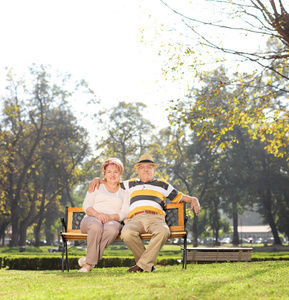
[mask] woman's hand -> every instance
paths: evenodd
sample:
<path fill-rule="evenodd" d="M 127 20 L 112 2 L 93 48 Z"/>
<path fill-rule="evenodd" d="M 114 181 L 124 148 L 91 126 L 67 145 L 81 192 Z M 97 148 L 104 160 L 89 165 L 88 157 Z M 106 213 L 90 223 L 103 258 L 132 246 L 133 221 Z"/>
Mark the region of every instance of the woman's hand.
<path fill-rule="evenodd" d="M 102 213 L 97 213 L 96 218 L 98 218 L 102 223 L 106 223 L 106 222 L 110 221 L 110 216 L 108 214 Z"/>
<path fill-rule="evenodd" d="M 98 219 L 103 223 L 105 223 L 112 220 L 119 220 L 119 215 L 117 214 L 111 214 L 111 215 L 99 212 L 98 212 L 91 207 L 89 207 L 88 209 L 87 207 L 86 214 L 89 216 L 94 217 Z"/>

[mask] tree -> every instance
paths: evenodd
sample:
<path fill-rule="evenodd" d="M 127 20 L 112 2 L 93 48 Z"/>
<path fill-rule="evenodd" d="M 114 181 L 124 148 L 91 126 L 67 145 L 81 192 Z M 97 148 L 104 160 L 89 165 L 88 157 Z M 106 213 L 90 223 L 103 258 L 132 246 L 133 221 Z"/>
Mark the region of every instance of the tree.
<path fill-rule="evenodd" d="M 218 85 L 215 85 L 213 90 L 206 94 L 202 88 L 193 90 L 195 91 L 189 93 L 189 97 L 193 99 L 193 93 L 198 93 L 199 97 L 197 102 L 191 102 L 191 108 L 187 107 L 182 111 L 182 119 L 177 121 L 179 125 L 186 124 L 193 128 L 197 124 L 202 122 L 203 126 L 199 131 L 200 137 L 213 136 L 211 147 L 215 147 L 226 133 L 234 130 L 234 126 L 237 125 L 248 130 L 249 135 L 254 139 L 259 138 L 265 142 L 264 146 L 267 152 L 279 157 L 288 157 L 285 146 L 289 142 L 288 112 L 286 106 L 288 99 L 288 95 L 286 92 L 289 88 L 289 82 L 285 83 L 273 74 L 263 74 L 257 77 L 253 77 L 246 74 L 234 73 L 230 79 L 222 77 L 222 73 L 227 72 L 221 67 L 215 71 L 215 80 L 218 80 L 217 76 L 220 76 Z M 216 96 L 221 96 L 224 89 L 230 91 L 230 97 L 229 95 L 220 102 L 218 106 L 211 105 L 212 98 Z M 227 139 L 220 145 L 222 149 L 233 142 L 237 141 L 237 137 L 232 135 L 232 140 Z M 217 130 L 213 125 L 217 120 L 223 124 L 222 130 Z M 200 82 L 205 80 L 210 72 L 204 72 L 200 74 Z M 172 112 L 180 106 L 177 100 L 171 107 Z M 281 67 L 289 71 L 289 64 L 280 66 Z M 270 139 L 266 140 L 269 133 Z M 209 117 L 204 118 L 204 114 Z M 201 91 L 204 94 L 200 95 Z"/>
<path fill-rule="evenodd" d="M 74 187 L 79 183 L 82 170 L 82 163 L 88 152 L 87 134 L 83 128 L 76 125 L 76 120 L 69 111 L 61 111 L 57 109 L 51 116 L 49 127 L 49 138 L 47 135 L 45 143 L 41 145 L 37 154 L 39 164 L 37 169 L 42 171 L 33 180 L 34 190 L 40 196 L 39 203 L 40 204 L 36 214 L 31 216 L 29 226 L 33 223 L 35 224 L 34 229 L 36 245 L 40 242 L 40 233 L 43 223 L 45 223 L 45 231 L 48 238 L 52 237 L 51 228 L 59 217 L 58 211 L 63 211 L 63 207 L 69 202 L 71 206 L 75 206 L 74 202 L 71 195 Z M 52 242 L 47 238 L 47 243 Z"/>
<path fill-rule="evenodd" d="M 69 191 L 77 181 L 78 172 L 77 168 L 85 156 L 88 146 L 84 129 L 78 126 L 67 105 L 67 100 L 74 94 L 65 89 L 66 84 L 70 84 L 68 75 L 57 78 L 61 81 L 55 84 L 51 79 L 52 75 L 49 71 L 49 67 L 42 66 L 38 67 L 33 66 L 27 76 L 28 80 L 15 80 L 16 75 L 9 71 L 7 75 L 10 94 L 4 97 L 4 106 L 2 115 L 3 123 L 1 127 L 1 161 L 3 172 L 1 180 L 4 184 L 1 190 L 3 196 L 2 200 L 6 205 L 12 227 L 12 246 L 17 246 L 20 232 L 20 243 L 24 245 L 26 238 L 26 228 L 35 222 L 42 223 L 45 211 L 52 202 L 59 204 L 59 200 L 64 190 Z M 76 89 L 81 87 L 77 84 Z"/>
<path fill-rule="evenodd" d="M 179 70 L 181 80 L 190 73 L 192 78 L 201 78 L 196 84 L 200 86 L 204 73 L 200 73 L 199 65 L 208 66 L 214 60 L 224 64 L 228 61 L 227 68 L 238 67 L 251 70 L 255 62 L 256 69 L 237 76 L 229 82 L 225 81 L 221 82 L 218 89 L 222 89 L 225 85 L 232 86 L 238 86 L 239 94 L 228 100 L 228 105 L 232 108 L 224 118 L 227 125 L 222 131 L 216 131 L 214 135 L 216 143 L 227 130 L 231 130 L 235 124 L 247 129 L 251 123 L 257 124 L 249 132 L 252 138 L 259 137 L 264 140 L 266 133 L 271 133 L 270 143 L 267 143 L 266 148 L 269 153 L 289 159 L 288 153 L 284 152 L 284 145 L 288 144 L 289 140 L 288 109 L 287 111 L 289 84 L 289 67 L 288 63 L 289 51 L 289 23 L 288 4 L 281 1 L 238 0 L 226 1 L 191 1 L 186 9 L 176 2 L 171 7 L 163 0 L 160 1 L 180 18 L 185 27 L 175 27 L 174 30 L 179 33 L 179 37 L 174 36 L 174 42 L 169 44 L 168 48 L 162 47 L 169 57 L 167 68 L 163 71 L 167 75 L 170 69 L 174 75 Z M 262 45 L 259 50 L 246 50 L 253 42 L 252 35 L 257 35 L 254 41 L 263 36 Z M 238 36 L 241 32 L 244 43 L 226 43 L 224 36 Z M 205 12 L 211 12 L 209 21 L 198 11 L 205 7 Z M 217 52 L 210 53 L 210 57 L 204 57 L 206 52 L 204 46 Z M 240 95 L 246 99 L 244 106 L 237 105 L 240 101 Z M 191 5 L 197 6 L 198 9 L 190 10 Z M 212 112 L 212 117 L 221 118 L 213 115 L 221 112 Z M 220 57 L 219 53 L 224 53 L 224 57 Z M 192 14 L 197 16 L 189 16 L 188 11 Z M 208 126 L 204 131 L 210 130 Z M 229 60 L 232 56 L 236 59 Z M 275 107 L 278 102 L 279 108 Z"/>
<path fill-rule="evenodd" d="M 257 124 L 248 124 L 248 128 L 243 128 L 235 124 L 231 130 L 226 130 L 226 118 L 232 108 L 226 100 L 235 96 L 238 92 L 237 88 L 232 90 L 225 86 L 219 89 L 220 82 L 229 80 L 226 76 L 225 70 L 222 68 L 209 73 L 204 79 L 203 86 L 200 90 L 196 89 L 192 90 L 191 96 L 186 101 L 178 103 L 178 110 L 173 110 L 174 123 L 178 123 L 180 118 L 192 126 L 193 133 L 199 136 L 204 143 L 206 149 L 212 142 L 216 142 L 213 133 L 224 130 L 224 134 L 218 139 L 218 142 L 211 152 L 217 154 L 214 156 L 214 167 L 209 173 L 213 180 L 209 184 L 210 189 L 206 189 L 206 200 L 210 200 L 208 203 L 216 209 L 222 207 L 229 216 L 233 217 L 234 229 L 234 243 L 238 243 L 236 228 L 238 224 L 237 219 L 238 214 L 242 212 L 247 205 L 251 206 L 257 204 L 266 223 L 270 225 L 276 245 L 281 243 L 278 234 L 277 222 L 282 214 L 278 208 L 280 203 L 283 208 L 287 200 L 285 200 L 287 189 L 282 186 L 281 181 L 284 185 L 284 179 L 288 165 L 283 157 L 276 157 L 268 153 L 264 150 L 264 146 L 271 137 L 270 133 L 264 133 L 265 140 L 263 141 L 259 138 L 251 139 L 249 130 Z M 238 105 L 242 106 L 246 104 L 246 94 L 245 99 L 240 96 Z M 200 135 L 201 130 L 206 129 L 206 125 L 210 128 L 205 136 Z M 226 146 L 222 146 L 232 140 L 235 141 Z M 287 227 L 287 222 L 285 222 L 283 228 Z M 285 191 L 278 194 L 277 190 Z M 198 122 L 194 122 L 195 116 Z M 218 217 L 214 223 L 217 224 Z M 201 102 L 205 106 L 200 106 Z M 258 104 L 255 109 L 259 109 Z M 284 151 L 289 151 L 287 147 Z M 282 181 L 278 179 L 282 177 Z"/>
<path fill-rule="evenodd" d="M 276 72 L 280 76 L 288 80 L 289 77 L 274 66 L 276 59 L 287 59 L 289 56 L 289 15 L 286 9 L 288 9 L 288 3 L 284 3 L 280 0 L 276 1 L 272 0 L 237 0 L 223 1 L 213 0 L 197 1 L 200 8 L 204 7 L 206 12 L 209 12 L 210 19 L 205 19 L 203 14 L 198 13 L 198 10 L 187 10 L 184 13 L 179 3 L 175 3 L 170 7 L 165 1 L 160 0 L 163 4 L 177 15 L 186 26 L 192 40 L 197 41 L 192 37 L 196 37 L 202 47 L 207 47 L 222 52 L 234 55 L 258 64 L 263 68 Z M 257 40 L 264 37 L 268 39 L 276 39 L 280 41 L 280 47 L 277 49 L 268 49 L 265 51 L 248 51 L 236 48 L 240 44 L 230 43 L 224 47 L 220 40 L 224 39 L 220 36 L 232 35 L 239 35 L 246 43 L 247 36 L 253 36 Z M 196 51 L 196 47 L 189 46 L 186 53 Z M 189 6 L 194 6 L 198 4 L 191 1 Z M 193 17 L 189 16 L 187 12 L 192 12 Z"/>
<path fill-rule="evenodd" d="M 116 156 L 118 158 L 123 162 L 124 168 L 123 179 L 127 179 L 137 175 L 133 166 L 140 156 L 142 154 L 151 146 L 150 137 L 153 131 L 154 127 L 149 120 L 145 119 L 142 112 L 145 109 L 146 105 L 142 103 L 130 103 L 120 102 L 118 105 L 110 109 L 99 112 L 97 116 L 102 125 L 99 129 L 99 132 L 104 132 L 105 136 L 97 143 L 96 148 L 100 150 L 100 154 L 102 161 L 110 157 Z"/>
<path fill-rule="evenodd" d="M 288 180 L 288 164 L 284 159 L 275 157 L 267 153 L 263 148 L 259 140 L 253 142 L 253 150 L 250 155 L 250 169 L 251 175 L 250 182 L 248 182 L 248 187 L 250 191 L 250 195 L 255 198 L 255 202 L 258 206 L 258 211 L 263 217 L 266 223 L 270 225 L 274 239 L 274 244 L 282 245 L 278 232 L 286 233 L 286 227 L 288 227 L 288 221 L 283 218 L 285 209 L 284 204 L 289 201 L 286 197 L 288 190 L 287 184 Z"/>

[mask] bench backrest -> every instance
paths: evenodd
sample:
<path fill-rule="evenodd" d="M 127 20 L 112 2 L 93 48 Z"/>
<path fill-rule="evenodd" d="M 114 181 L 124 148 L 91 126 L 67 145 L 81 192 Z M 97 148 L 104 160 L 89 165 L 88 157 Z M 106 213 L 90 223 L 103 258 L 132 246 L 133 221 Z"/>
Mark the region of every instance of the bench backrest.
<path fill-rule="evenodd" d="M 170 228 L 171 233 L 172 232 L 183 231 L 185 230 L 185 220 L 186 212 L 184 203 L 179 203 L 175 204 L 166 204 L 164 209 L 166 213 L 166 222 Z M 80 233 L 80 225 L 81 221 L 85 215 L 85 214 L 82 208 L 71 207 L 67 207 L 66 217 L 67 231 L 67 232 L 71 232 Z"/>

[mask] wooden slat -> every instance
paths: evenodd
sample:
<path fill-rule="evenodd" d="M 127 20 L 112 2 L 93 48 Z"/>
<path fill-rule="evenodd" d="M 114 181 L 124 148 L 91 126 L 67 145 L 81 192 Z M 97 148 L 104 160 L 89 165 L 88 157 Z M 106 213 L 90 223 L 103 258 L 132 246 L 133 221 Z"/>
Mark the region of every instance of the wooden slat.
<path fill-rule="evenodd" d="M 166 204 L 165 208 L 166 210 L 173 209 L 178 209 L 178 221 L 179 225 L 177 226 L 170 226 L 170 230 L 171 232 L 178 231 L 184 231 L 185 229 L 184 222 L 184 218 L 183 203 L 176 203 L 172 204 Z"/>
<path fill-rule="evenodd" d="M 73 215 L 74 212 L 83 212 L 83 209 L 78 207 L 70 207 L 68 208 L 67 225 L 67 232 L 72 232 L 76 233 L 80 232 L 80 229 L 72 229 Z"/>
<path fill-rule="evenodd" d="M 67 241 L 86 240 L 87 238 L 87 234 L 82 234 L 79 229 L 78 232 L 72 232 L 62 233 L 62 234 Z M 182 232 L 171 232 L 169 238 L 181 238 L 185 236 L 186 232 L 184 231 Z M 152 234 L 146 233 L 145 234 L 141 234 L 141 239 L 144 240 L 150 240 L 152 236 Z M 120 235 L 116 238 L 117 242 L 121 240 Z"/>
<path fill-rule="evenodd" d="M 175 232 L 171 232 L 169 238 L 169 239 L 176 238 L 182 238 L 187 234 L 186 231 L 179 231 Z"/>
<path fill-rule="evenodd" d="M 187 261 L 190 262 L 216 262 L 237 261 L 250 261 L 251 259 L 252 252 L 253 248 L 188 248 L 187 251 Z"/>
<path fill-rule="evenodd" d="M 87 234 L 77 233 L 71 232 L 67 232 L 69 233 L 62 233 L 62 235 L 65 239 L 65 240 L 69 241 L 86 240 L 87 238 Z"/>
<path fill-rule="evenodd" d="M 83 209 L 80 207 L 68 207 L 68 212 L 83 212 Z"/>

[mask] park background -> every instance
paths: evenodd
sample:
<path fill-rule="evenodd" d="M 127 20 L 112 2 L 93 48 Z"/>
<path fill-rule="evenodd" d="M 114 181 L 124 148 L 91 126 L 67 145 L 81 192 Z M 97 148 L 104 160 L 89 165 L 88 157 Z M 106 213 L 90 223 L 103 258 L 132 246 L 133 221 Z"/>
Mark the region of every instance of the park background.
<path fill-rule="evenodd" d="M 241 225 L 265 225 L 269 227 L 268 236 L 275 245 L 281 245 L 289 237 L 288 137 L 288 5 L 277 1 L 260 1 L 254 6 L 253 1 L 177 1 L 105 1 L 11 1 L 1 3 L 1 51 L 1 175 L 0 232 L 2 245 L 21 246 L 59 243 L 60 219 L 64 214 L 65 206 L 81 206 L 90 180 L 100 174 L 101 163 L 108 157 L 119 157 L 125 164 L 123 179 L 138 176 L 132 167 L 142 153 L 149 152 L 160 166 L 156 175 L 167 180 L 183 193 L 198 196 L 203 210 L 197 219 L 191 212 L 187 230 L 195 247 L 207 239 L 215 246 L 225 237 L 230 237 L 230 244 L 239 245 L 242 241 Z M 263 235 L 256 232 L 255 240 Z M 268 11 L 261 4 L 267 5 Z"/>

